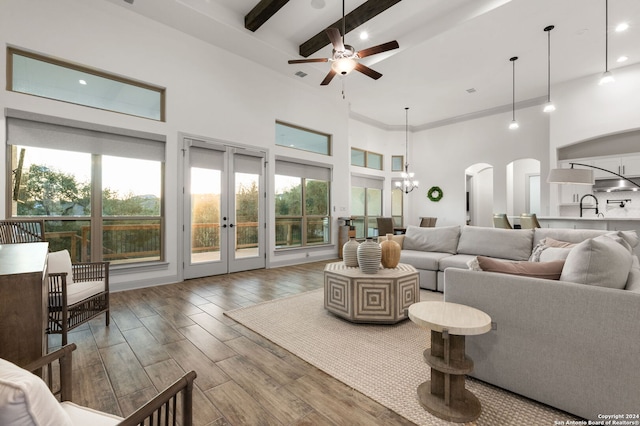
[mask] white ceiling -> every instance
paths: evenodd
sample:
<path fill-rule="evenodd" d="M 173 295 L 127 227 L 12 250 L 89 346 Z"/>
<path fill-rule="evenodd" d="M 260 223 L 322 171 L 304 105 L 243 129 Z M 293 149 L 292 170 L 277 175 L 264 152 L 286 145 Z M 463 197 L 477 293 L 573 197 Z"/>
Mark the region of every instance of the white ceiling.
<path fill-rule="evenodd" d="M 406 107 L 410 107 L 411 126 L 426 126 L 463 116 L 501 108 L 510 110 L 512 97 L 512 64 L 508 59 L 516 55 L 516 102 L 545 98 L 547 93 L 547 34 L 542 29 L 548 25 L 556 25 L 551 34 L 551 85 L 593 74 L 595 85 L 605 66 L 605 0 L 403 0 L 347 35 L 344 41 L 359 50 L 396 39 L 399 43 L 399 49 L 365 58 L 361 61 L 384 75 L 377 81 L 356 72 L 344 77 L 345 94 L 352 113 L 387 126 L 404 126 Z M 122 0 L 107 0 L 259 63 L 271 69 L 323 91 L 341 92 L 343 84 L 338 76 L 327 86 L 318 86 L 331 67 L 328 63 L 287 64 L 287 59 L 300 59 L 297 46 L 342 17 L 342 0 L 326 0 L 324 9 L 313 9 L 310 0 L 292 0 L 254 33 L 244 28 L 244 17 L 259 0 L 135 0 L 132 5 Z M 615 73 L 616 68 L 640 62 L 640 0 L 609 0 L 609 69 Z M 346 14 L 362 4 L 365 0 L 346 0 Z M 330 57 L 332 49 L 328 46 L 310 57 Z M 615 32 L 616 24 L 625 21 L 631 26 L 626 32 Z M 369 40 L 359 40 L 360 29 L 366 29 L 370 35 Z M 623 54 L 630 58 L 627 62 L 617 64 L 616 59 Z M 302 79 L 294 75 L 297 70 L 309 74 Z M 471 95 L 466 89 L 476 89 Z"/>

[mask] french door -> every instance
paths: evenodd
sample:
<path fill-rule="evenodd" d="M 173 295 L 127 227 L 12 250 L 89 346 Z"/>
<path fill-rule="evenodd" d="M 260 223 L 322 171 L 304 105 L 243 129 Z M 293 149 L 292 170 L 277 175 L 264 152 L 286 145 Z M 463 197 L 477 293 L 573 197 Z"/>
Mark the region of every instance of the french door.
<path fill-rule="evenodd" d="M 261 151 L 189 139 L 184 139 L 185 160 L 184 193 L 184 278 L 193 278 L 261 268 L 265 268 L 265 198 L 264 181 L 265 153 Z"/>

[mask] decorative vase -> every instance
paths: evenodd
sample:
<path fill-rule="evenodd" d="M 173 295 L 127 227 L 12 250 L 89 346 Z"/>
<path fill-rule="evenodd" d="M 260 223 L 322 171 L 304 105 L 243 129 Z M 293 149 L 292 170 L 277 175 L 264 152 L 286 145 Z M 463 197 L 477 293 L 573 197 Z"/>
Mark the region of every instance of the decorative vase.
<path fill-rule="evenodd" d="M 381 263 L 384 268 L 395 268 L 398 264 L 400 259 L 401 249 L 400 245 L 395 241 L 393 239 L 393 234 L 390 233 L 386 234 L 387 239 L 380 243 L 381 253 Z"/>
<path fill-rule="evenodd" d="M 350 237 L 348 241 L 343 245 L 343 259 L 345 266 L 350 267 L 358 267 L 358 263 L 357 252 L 359 245 L 360 245 L 354 237 Z"/>
<path fill-rule="evenodd" d="M 379 244 L 373 241 L 371 237 L 368 237 L 365 242 L 360 244 L 357 249 L 357 259 L 361 271 L 366 274 L 373 274 L 377 273 L 380 265 L 381 257 L 381 249 Z"/>

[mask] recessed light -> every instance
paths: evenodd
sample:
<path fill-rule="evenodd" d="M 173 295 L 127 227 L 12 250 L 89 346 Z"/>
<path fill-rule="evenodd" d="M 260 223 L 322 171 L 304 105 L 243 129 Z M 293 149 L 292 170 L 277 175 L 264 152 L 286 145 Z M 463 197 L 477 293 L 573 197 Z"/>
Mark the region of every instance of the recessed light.
<path fill-rule="evenodd" d="M 361 40 L 367 40 L 369 37 L 368 32 L 364 31 L 362 31 L 359 36 Z"/>
<path fill-rule="evenodd" d="M 625 22 L 618 24 L 615 29 L 616 32 L 621 32 L 626 30 L 629 28 L 629 24 Z"/>
<path fill-rule="evenodd" d="M 77 82 L 79 82 L 79 84 L 83 85 L 87 85 L 87 82 L 85 80 L 81 79 Z"/>
<path fill-rule="evenodd" d="M 620 56 L 617 60 L 618 63 L 626 62 L 629 58 L 628 57 L 623 55 L 624 56 Z"/>

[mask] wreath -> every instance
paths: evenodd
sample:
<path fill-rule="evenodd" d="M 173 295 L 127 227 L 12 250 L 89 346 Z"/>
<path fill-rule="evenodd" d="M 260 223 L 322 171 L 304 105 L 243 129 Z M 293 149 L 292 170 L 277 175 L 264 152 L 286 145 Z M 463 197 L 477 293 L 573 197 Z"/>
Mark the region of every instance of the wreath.
<path fill-rule="evenodd" d="M 443 196 L 443 192 L 438 186 L 434 186 L 429 189 L 427 196 L 432 202 L 438 202 Z"/>

